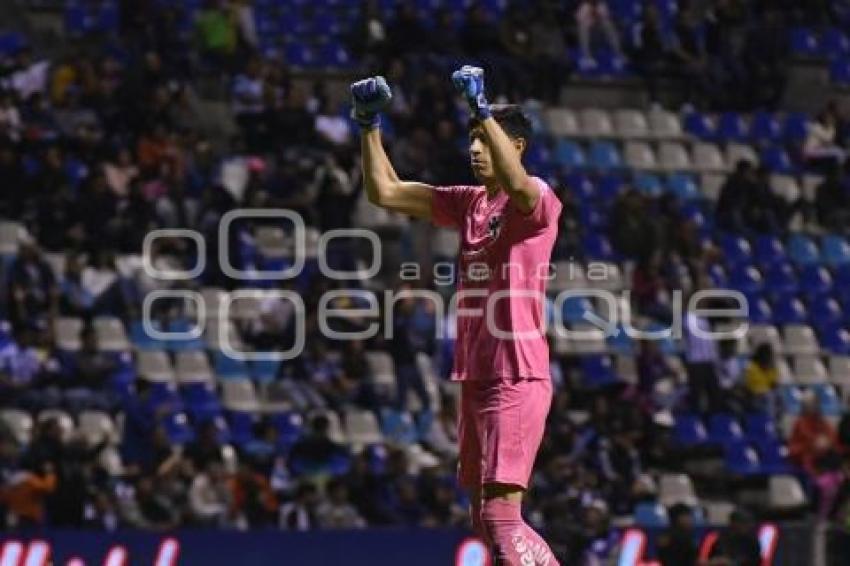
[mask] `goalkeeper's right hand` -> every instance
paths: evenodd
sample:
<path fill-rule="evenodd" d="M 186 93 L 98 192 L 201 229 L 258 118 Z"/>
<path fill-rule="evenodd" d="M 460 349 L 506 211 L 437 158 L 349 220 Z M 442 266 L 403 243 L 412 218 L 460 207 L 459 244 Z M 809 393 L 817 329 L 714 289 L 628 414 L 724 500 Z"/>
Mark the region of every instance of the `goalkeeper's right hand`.
<path fill-rule="evenodd" d="M 362 128 L 373 128 L 380 125 L 380 119 L 379 112 L 387 107 L 392 97 L 391 90 L 383 76 L 375 76 L 352 83 L 350 87 L 352 98 L 352 107 L 351 116 Z"/>

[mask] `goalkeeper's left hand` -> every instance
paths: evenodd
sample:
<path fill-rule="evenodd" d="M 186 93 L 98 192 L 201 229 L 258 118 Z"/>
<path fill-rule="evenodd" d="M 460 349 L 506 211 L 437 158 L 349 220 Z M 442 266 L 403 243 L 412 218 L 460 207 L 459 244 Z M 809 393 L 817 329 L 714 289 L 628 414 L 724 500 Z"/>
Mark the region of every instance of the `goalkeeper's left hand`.
<path fill-rule="evenodd" d="M 452 80 L 456 90 L 465 98 L 470 107 L 472 113 L 475 118 L 482 120 L 490 117 L 491 113 L 484 91 L 484 72 L 482 68 L 468 65 L 464 65 L 461 69 L 455 71 L 452 75 Z"/>

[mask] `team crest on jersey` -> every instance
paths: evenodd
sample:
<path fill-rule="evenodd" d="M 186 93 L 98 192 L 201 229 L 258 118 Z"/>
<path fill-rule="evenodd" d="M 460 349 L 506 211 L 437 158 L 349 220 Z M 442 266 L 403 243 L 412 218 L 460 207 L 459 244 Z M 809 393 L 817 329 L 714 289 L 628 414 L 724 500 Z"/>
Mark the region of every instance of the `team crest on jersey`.
<path fill-rule="evenodd" d="M 502 215 L 497 215 L 489 218 L 488 229 L 488 233 L 491 239 L 495 239 L 498 237 L 500 230 L 502 226 Z"/>

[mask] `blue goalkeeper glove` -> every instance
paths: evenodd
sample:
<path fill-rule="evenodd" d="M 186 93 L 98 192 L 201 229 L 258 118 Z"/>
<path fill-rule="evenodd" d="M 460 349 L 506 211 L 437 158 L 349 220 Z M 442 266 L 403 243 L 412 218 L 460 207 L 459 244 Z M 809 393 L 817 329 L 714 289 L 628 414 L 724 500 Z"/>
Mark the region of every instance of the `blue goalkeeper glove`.
<path fill-rule="evenodd" d="M 491 116 L 490 108 L 484 93 L 484 72 L 482 68 L 468 65 L 466 65 L 452 74 L 452 80 L 456 90 L 465 98 L 475 118 L 481 120 L 485 119 Z"/>
<path fill-rule="evenodd" d="M 392 97 L 391 90 L 383 76 L 375 76 L 352 83 L 350 87 L 352 98 L 352 107 L 351 116 L 362 128 L 373 128 L 380 126 L 380 119 L 379 112 L 387 107 Z"/>

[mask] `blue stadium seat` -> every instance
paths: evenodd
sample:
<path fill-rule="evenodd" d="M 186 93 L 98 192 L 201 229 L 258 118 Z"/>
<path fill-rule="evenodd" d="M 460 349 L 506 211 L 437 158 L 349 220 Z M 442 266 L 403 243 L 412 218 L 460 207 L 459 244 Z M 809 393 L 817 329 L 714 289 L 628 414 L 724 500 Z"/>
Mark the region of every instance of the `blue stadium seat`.
<path fill-rule="evenodd" d="M 285 57 L 287 62 L 294 67 L 313 67 L 316 63 L 316 56 L 312 49 L 307 45 L 299 43 L 290 43 L 285 48 Z"/>
<path fill-rule="evenodd" d="M 760 265 L 766 266 L 780 262 L 785 262 L 787 257 L 785 247 L 781 240 L 773 236 L 761 235 L 755 239 L 754 252 L 755 261 Z"/>
<path fill-rule="evenodd" d="M 778 386 L 779 395 L 784 412 L 795 415 L 800 413 L 802 406 L 801 391 L 799 387 L 792 385 Z"/>
<path fill-rule="evenodd" d="M 819 336 L 819 340 L 821 347 L 835 354 L 850 355 L 850 333 L 845 328 L 835 327 L 831 327 L 822 330 Z"/>
<path fill-rule="evenodd" d="M 596 141 L 592 143 L 590 150 L 590 161 L 592 166 L 598 170 L 605 172 L 611 170 L 616 170 L 622 168 L 622 159 L 619 151 L 616 145 L 609 141 Z"/>
<path fill-rule="evenodd" d="M 786 141 L 793 143 L 798 143 L 803 141 L 807 135 L 809 119 L 805 113 L 799 112 L 791 112 L 786 115 L 783 130 L 783 134 Z"/>
<path fill-rule="evenodd" d="M 129 335 L 130 341 L 137 349 L 146 350 L 161 350 L 166 349 L 166 342 L 152 337 L 145 331 L 143 323 L 139 320 L 130 322 Z M 159 323 L 152 320 L 152 326 L 159 331 L 164 332 Z"/>
<path fill-rule="evenodd" d="M 619 324 L 616 332 L 606 337 L 606 342 L 608 347 L 608 351 L 615 354 L 634 355 L 635 351 L 635 343 L 631 336 L 627 334 L 623 325 Z"/>
<path fill-rule="evenodd" d="M 204 350 L 204 342 L 199 336 L 198 338 L 180 339 L 171 339 L 166 341 L 167 349 L 173 352 L 181 351 Z M 168 327 L 168 332 L 177 335 L 189 335 L 195 326 L 195 324 L 183 318 L 179 318 L 171 321 Z"/>
<path fill-rule="evenodd" d="M 193 430 L 189 425 L 188 417 L 182 411 L 168 416 L 161 421 L 166 434 L 171 443 L 181 445 L 191 442 L 195 438 L 195 434 Z"/>
<path fill-rule="evenodd" d="M 850 51 L 850 39 L 844 31 L 834 27 L 829 27 L 821 34 L 820 43 L 821 54 L 828 59 L 832 59 L 847 55 Z"/>
<path fill-rule="evenodd" d="M 812 386 L 819 404 L 821 413 L 826 416 L 840 416 L 845 412 L 845 407 L 833 384 L 822 384 Z"/>
<path fill-rule="evenodd" d="M 582 246 L 585 255 L 588 259 L 606 261 L 617 261 L 617 257 L 607 236 L 600 234 L 593 234 L 591 233 L 583 238 Z"/>
<path fill-rule="evenodd" d="M 214 366 L 215 372 L 218 377 L 226 379 L 231 378 L 245 378 L 251 374 L 247 365 L 244 361 L 232 358 L 219 351 L 215 351 L 213 356 L 214 360 Z"/>
<path fill-rule="evenodd" d="M 583 383 L 586 387 L 593 388 L 603 387 L 609 385 L 617 383 L 618 381 L 610 356 L 604 355 L 583 355 L 580 362 L 583 375 Z"/>
<path fill-rule="evenodd" d="M 777 440 L 779 437 L 774 420 L 769 414 L 761 412 L 757 413 L 750 413 L 745 416 L 744 423 L 744 428 L 747 438 L 752 441 L 760 443 L 764 441 Z"/>
<path fill-rule="evenodd" d="M 579 207 L 579 220 L 583 227 L 595 231 L 599 231 L 607 226 L 608 216 L 604 214 L 599 208 L 590 204 L 586 204 L 586 205 Z"/>
<path fill-rule="evenodd" d="M 641 192 L 649 196 L 659 196 L 662 192 L 663 188 L 660 178 L 655 174 L 643 172 L 635 173 L 634 180 L 634 186 Z"/>
<path fill-rule="evenodd" d="M 820 253 L 816 244 L 811 238 L 801 234 L 793 234 L 788 242 L 788 252 L 791 259 L 798 265 L 810 265 L 820 263 Z"/>
<path fill-rule="evenodd" d="M 716 131 L 716 137 L 719 142 L 745 142 L 748 138 L 747 126 L 742 116 L 736 112 L 724 112 L 719 118 Z"/>
<path fill-rule="evenodd" d="M 826 294 L 831 292 L 833 288 L 833 282 L 828 270 L 826 268 L 816 265 L 808 265 L 801 270 L 800 277 L 800 291 L 810 297 Z"/>
<path fill-rule="evenodd" d="M 844 237 L 833 235 L 826 235 L 822 241 L 822 256 L 824 261 L 828 264 L 833 267 L 850 263 L 850 245 Z"/>
<path fill-rule="evenodd" d="M 783 295 L 778 297 L 774 300 L 772 309 L 773 313 L 773 324 L 801 324 L 806 323 L 809 319 L 806 307 L 799 299 L 793 296 Z"/>
<path fill-rule="evenodd" d="M 260 382 L 272 381 L 276 379 L 279 373 L 281 362 L 277 360 L 258 360 L 250 362 L 250 374 L 252 378 Z"/>
<path fill-rule="evenodd" d="M 673 194 L 681 201 L 687 201 L 702 198 L 696 181 L 693 176 L 685 173 L 674 173 L 668 177 L 667 182 L 668 190 Z"/>
<path fill-rule="evenodd" d="M 735 475 L 742 476 L 748 476 L 757 475 L 762 472 L 758 454 L 754 448 L 744 441 L 739 441 L 726 445 L 725 450 L 724 462 L 727 471 Z"/>
<path fill-rule="evenodd" d="M 636 504 L 634 511 L 634 519 L 637 526 L 641 528 L 652 529 L 659 529 L 666 528 L 669 524 L 669 520 L 666 509 L 661 504 L 648 502 Z"/>
<path fill-rule="evenodd" d="M 812 325 L 818 328 L 823 328 L 827 326 L 839 324 L 842 320 L 844 315 L 843 311 L 837 300 L 830 296 L 824 295 L 812 297 L 809 303 L 809 317 Z"/>
<path fill-rule="evenodd" d="M 741 264 L 737 264 L 732 267 L 729 274 L 728 284 L 731 288 L 746 294 L 759 293 L 763 287 L 763 283 L 761 275 L 757 269 L 751 265 Z"/>
<path fill-rule="evenodd" d="M 740 425 L 732 415 L 726 414 L 714 414 L 709 417 L 709 437 L 711 441 L 717 444 L 725 445 L 743 440 L 743 432 Z"/>
<path fill-rule="evenodd" d="M 222 406 L 213 388 L 205 383 L 191 383 L 181 387 L 181 395 L 187 411 L 193 421 L 199 421 L 214 418 L 222 414 Z"/>
<path fill-rule="evenodd" d="M 760 157 L 761 163 L 773 173 L 792 174 L 797 171 L 786 150 L 780 146 L 770 146 L 762 150 Z"/>
<path fill-rule="evenodd" d="M 674 440 L 680 445 L 689 447 L 706 444 L 709 440 L 708 434 L 703 423 L 697 415 L 685 414 L 676 416 L 674 426 Z"/>
<path fill-rule="evenodd" d="M 585 166 L 586 162 L 584 152 L 579 144 L 571 140 L 565 139 L 560 139 L 555 149 L 555 153 L 554 157 L 557 163 L 565 167 L 572 168 L 581 168 Z"/>
<path fill-rule="evenodd" d="M 752 115 L 750 127 L 750 133 L 751 141 L 758 143 L 778 143 L 782 141 L 782 128 L 778 119 L 772 113 L 762 110 L 758 110 Z"/>
<path fill-rule="evenodd" d="M 791 30 L 790 42 L 792 51 L 795 55 L 809 57 L 817 57 L 820 53 L 819 42 L 816 34 L 811 29 L 804 27 L 796 27 Z"/>
<path fill-rule="evenodd" d="M 290 450 L 295 443 L 304 435 L 304 425 L 303 418 L 300 414 L 290 411 L 274 414 L 270 416 L 270 420 L 277 432 L 277 442 L 279 447 L 286 451 Z"/>
<path fill-rule="evenodd" d="M 418 441 L 418 433 L 414 421 L 409 413 L 387 408 L 382 408 L 380 414 L 380 418 L 381 430 L 384 437 L 391 441 L 407 445 L 414 443 Z"/>
<path fill-rule="evenodd" d="M 834 83 L 841 86 L 850 86 L 850 59 L 844 58 L 840 58 L 831 62 L 829 70 L 830 74 L 830 80 Z"/>
<path fill-rule="evenodd" d="M 686 132 L 699 138 L 705 140 L 710 140 L 714 138 L 714 129 L 708 116 L 698 111 L 693 111 L 684 116 L 683 121 L 683 127 Z"/>
<path fill-rule="evenodd" d="M 845 289 L 850 289 L 850 264 L 841 264 L 834 270 L 836 287 L 838 290 Z"/>
<path fill-rule="evenodd" d="M 798 277 L 793 267 L 790 263 L 777 263 L 767 266 L 764 273 L 765 279 L 765 290 L 770 293 L 776 295 L 787 295 L 796 293 L 799 288 Z"/>
<path fill-rule="evenodd" d="M 572 323 L 586 321 L 585 313 L 592 313 L 594 310 L 592 303 L 587 297 L 570 296 L 563 299 L 563 306 L 561 310 L 562 316 L 564 322 Z"/>
<path fill-rule="evenodd" d="M 756 443 L 759 456 L 761 472 L 765 474 L 786 474 L 793 473 L 794 469 L 788 460 L 788 450 L 778 438 L 766 439 Z"/>
<path fill-rule="evenodd" d="M 758 324 L 772 324 L 774 320 L 772 308 L 766 299 L 758 294 L 746 294 L 748 302 L 749 318 L 751 323 Z"/>
<path fill-rule="evenodd" d="M 708 276 L 715 288 L 722 288 L 727 286 L 728 277 L 725 270 L 722 265 L 715 263 L 708 267 Z"/>
<path fill-rule="evenodd" d="M 732 235 L 723 235 L 720 241 L 720 247 L 723 253 L 727 265 L 731 266 L 743 263 L 748 264 L 752 263 L 752 252 L 750 244 L 745 238 Z"/>
<path fill-rule="evenodd" d="M 5 32 L 0 34 L 0 56 L 4 56 L 8 57 L 17 54 L 21 49 L 27 45 L 26 37 L 22 34 L 17 32 Z"/>
<path fill-rule="evenodd" d="M 353 66 L 353 60 L 347 48 L 339 42 L 329 42 L 320 49 L 317 58 L 317 65 L 328 68 L 346 68 Z"/>
<path fill-rule="evenodd" d="M 610 173 L 600 177 L 597 182 L 597 191 L 600 199 L 606 202 L 614 201 L 620 194 L 624 186 L 624 182 L 621 176 L 617 174 L 610 174 Z"/>
<path fill-rule="evenodd" d="M 254 439 L 254 427 L 260 418 L 253 413 L 240 411 L 228 412 L 227 417 L 232 441 L 238 446 L 242 447 L 250 442 Z"/>
<path fill-rule="evenodd" d="M 563 182 L 568 189 L 573 194 L 581 201 L 591 201 L 597 197 L 597 191 L 595 186 L 589 175 L 583 172 L 574 171 L 564 175 Z"/>

